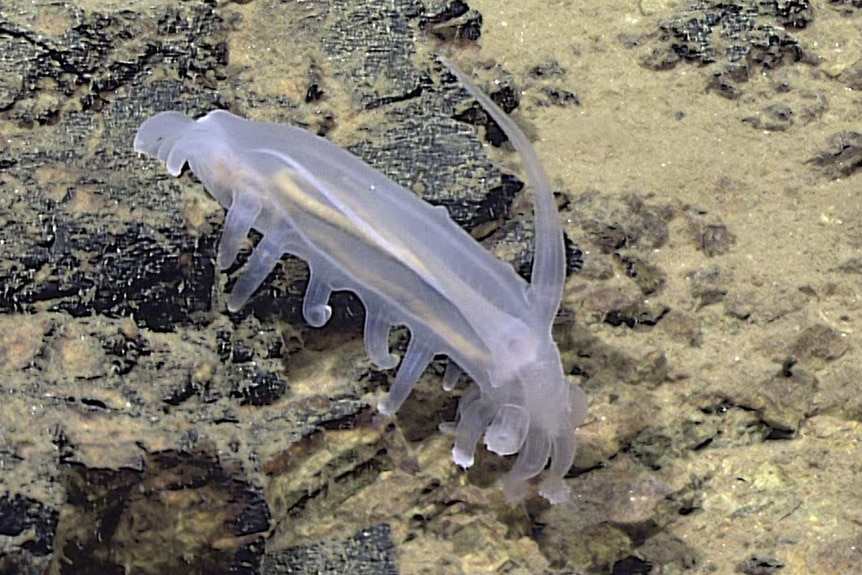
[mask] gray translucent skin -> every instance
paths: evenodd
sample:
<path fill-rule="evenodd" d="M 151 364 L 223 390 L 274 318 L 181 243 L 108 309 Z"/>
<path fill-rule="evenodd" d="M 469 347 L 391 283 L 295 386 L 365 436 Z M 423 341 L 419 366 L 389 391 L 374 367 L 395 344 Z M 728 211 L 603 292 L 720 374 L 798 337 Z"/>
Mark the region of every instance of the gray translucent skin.
<path fill-rule="evenodd" d="M 456 437 L 452 457 L 462 468 L 472 466 L 475 446 L 482 437 L 487 448 L 502 455 L 519 454 L 513 468 L 503 478 L 504 495 L 512 503 L 526 496 L 528 483 L 552 461 L 538 489 L 552 504 L 566 501 L 570 492 L 563 479 L 575 456 L 575 429 L 585 418 L 587 402 L 583 392 L 564 378 L 558 350 L 551 336 L 551 326 L 560 303 L 565 271 L 562 233 L 551 188 L 533 149 L 521 130 L 465 76 L 444 60 L 461 82 L 499 124 L 521 156 L 534 190 L 535 254 L 530 285 L 449 219 L 445 209 L 432 207 L 350 153 L 309 132 L 291 126 L 246 120 L 218 109 L 195 121 L 177 112 L 162 112 L 143 122 L 134 140 L 134 149 L 165 162 L 171 175 L 178 176 L 186 162 L 208 190 L 228 211 L 216 261 L 222 269 L 231 266 L 252 227 L 263 234 L 227 301 L 232 312 L 242 307 L 284 254 L 292 254 L 309 262 L 310 276 L 303 307 L 304 318 L 315 328 L 324 325 L 332 314 L 327 302 L 332 291 L 347 290 L 356 293 L 366 306 L 365 347 L 371 361 L 384 370 L 397 366 L 399 358 L 389 352 L 388 333 L 393 325 L 407 325 L 412 336 L 388 395 L 379 403 L 380 412 L 392 414 L 401 406 L 435 354 L 451 357 L 442 384 L 452 390 L 462 370 L 475 382 L 462 396 L 457 423 L 444 426 Z"/>

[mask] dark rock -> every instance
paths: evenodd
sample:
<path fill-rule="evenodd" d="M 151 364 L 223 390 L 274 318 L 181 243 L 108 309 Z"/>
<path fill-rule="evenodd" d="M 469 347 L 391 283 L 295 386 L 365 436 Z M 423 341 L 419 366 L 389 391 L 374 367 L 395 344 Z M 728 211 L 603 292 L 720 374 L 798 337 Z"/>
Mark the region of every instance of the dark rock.
<path fill-rule="evenodd" d="M 122 572 L 123 566 L 135 564 L 153 572 L 224 573 L 255 573 L 263 553 L 263 535 L 269 525 L 269 512 L 259 490 L 232 476 L 236 473 L 205 453 L 164 452 L 148 456 L 142 470 L 120 469 L 116 470 L 90 469 L 80 465 L 69 465 L 64 470 L 64 482 L 68 495 L 68 508 L 58 524 L 58 535 L 64 543 L 60 573 Z M 188 562 L 189 556 L 195 557 L 193 565 Z"/>
<path fill-rule="evenodd" d="M 427 12 L 420 20 L 420 29 L 442 41 L 460 40 L 474 42 L 480 38 L 483 19 L 480 13 L 469 8 L 466 2 L 459 0 L 449 0 L 431 5 Z"/>
<path fill-rule="evenodd" d="M 779 439 L 795 436 L 806 417 L 810 414 L 813 397 L 818 385 L 815 377 L 804 369 L 800 367 L 794 367 L 788 371 L 784 370 L 759 386 L 762 397 L 762 403 L 759 409 L 763 422 L 774 431 L 766 439 L 775 438 Z"/>
<path fill-rule="evenodd" d="M 635 194 L 626 194 L 617 198 L 607 196 L 596 190 L 572 198 L 570 206 L 572 219 L 581 227 L 592 244 L 600 249 L 602 253 L 609 254 L 628 246 L 646 250 L 659 248 L 665 244 L 669 235 L 668 224 L 672 216 L 672 210 L 664 206 L 648 204 L 642 197 Z"/>
<path fill-rule="evenodd" d="M 703 268 L 690 272 L 687 276 L 691 296 L 698 301 L 698 307 L 706 306 L 723 300 L 727 293 L 732 280 L 731 275 L 718 266 L 714 265 Z"/>
<path fill-rule="evenodd" d="M 265 557 L 261 571 L 267 575 L 293 574 L 300 575 L 348 573 L 359 575 L 398 575 L 395 557 L 395 547 L 390 526 L 386 524 L 377 524 L 357 531 L 350 539 L 326 541 L 269 553 Z"/>
<path fill-rule="evenodd" d="M 637 557 L 630 556 L 619 560 L 614 563 L 611 569 L 611 575 L 646 575 L 652 572 L 653 565 L 647 561 Z"/>
<path fill-rule="evenodd" d="M 556 59 L 551 59 L 532 67 L 529 71 L 530 76 L 536 79 L 549 78 L 562 78 L 566 76 L 567 70 L 562 67 Z"/>
<path fill-rule="evenodd" d="M 677 341 L 693 346 L 697 346 L 701 343 L 702 337 L 702 324 L 700 319 L 697 315 L 677 309 L 672 309 L 662 318 L 661 327 L 662 331 L 670 336 L 671 339 Z"/>
<path fill-rule="evenodd" d="M 780 104 L 772 104 L 763 108 L 758 115 L 750 117 L 743 118 L 743 122 L 750 124 L 754 128 L 759 130 L 774 131 L 784 131 L 793 125 L 793 111 L 790 107 Z"/>
<path fill-rule="evenodd" d="M 753 556 L 739 563 L 737 567 L 737 571 L 746 575 L 775 575 L 779 574 L 784 566 L 784 563 L 774 558 Z"/>
<path fill-rule="evenodd" d="M 731 251 L 736 241 L 736 237 L 730 232 L 724 224 L 713 224 L 705 226 L 702 238 L 702 250 L 709 256 L 714 256 L 724 254 Z"/>
<path fill-rule="evenodd" d="M 423 12 L 423 4 L 417 0 L 401 0 L 382 4 L 375 4 L 364 2 L 325 2 L 305 26 L 319 34 L 323 50 L 327 56 L 339 62 L 336 72 L 353 91 L 353 95 L 363 109 L 372 109 L 417 98 L 427 87 L 428 79 L 422 77 L 412 61 L 415 27 Z"/>
<path fill-rule="evenodd" d="M 579 96 L 575 93 L 569 90 L 551 87 L 543 87 L 541 90 L 543 94 L 547 97 L 549 104 L 563 107 L 572 106 L 580 106 L 581 102 Z"/>
<path fill-rule="evenodd" d="M 485 110 L 477 103 L 472 103 L 470 108 L 456 114 L 453 118 L 474 126 L 483 126 L 485 130 L 485 139 L 497 148 L 508 140 L 505 134 Z M 517 108 L 520 103 L 520 98 L 513 85 L 511 76 L 506 76 L 494 85 L 494 89 L 488 94 L 495 103 L 508 113 Z"/>
<path fill-rule="evenodd" d="M 254 406 L 269 405 L 281 398 L 287 390 L 287 384 L 280 374 L 263 370 L 253 364 L 245 370 L 246 377 L 234 387 L 229 395 L 241 399 L 241 405 L 250 405 Z"/>
<path fill-rule="evenodd" d="M 836 8 L 840 9 L 849 16 L 853 14 L 855 9 L 862 9 L 862 0 L 829 0 L 830 5 Z"/>
<path fill-rule="evenodd" d="M 664 284 L 666 279 L 666 274 L 658 267 L 647 262 L 643 259 L 637 256 L 622 253 L 617 255 L 626 275 L 634 280 L 641 290 L 644 295 L 652 295 L 660 291 Z"/>
<path fill-rule="evenodd" d="M 693 569 L 700 563 L 698 554 L 688 543 L 685 537 L 664 532 L 661 532 L 650 538 L 639 548 L 639 552 L 646 560 L 655 565 L 659 565 L 664 570 L 670 572 L 675 568 L 681 573 Z"/>
<path fill-rule="evenodd" d="M 584 259 L 584 252 L 564 233 L 564 245 L 566 257 L 566 274 L 568 275 L 582 270 L 585 264 Z"/>
<path fill-rule="evenodd" d="M 801 309 L 806 302 L 806 295 L 795 286 L 778 285 L 766 290 L 757 290 L 735 285 L 724 301 L 725 308 L 728 314 L 735 317 L 752 323 L 761 324 L 769 323 Z"/>
<path fill-rule="evenodd" d="M 22 538 L 21 549 L 33 556 L 44 556 L 52 553 L 55 537 L 55 533 L 59 515 L 58 511 L 47 507 L 39 501 L 26 497 L 18 496 L 10 497 L 4 494 L 0 496 L 0 535 L 12 538 L 28 535 Z"/>
<path fill-rule="evenodd" d="M 839 80 L 847 85 L 854 90 L 862 90 L 862 60 L 861 58 L 840 73 Z"/>
<path fill-rule="evenodd" d="M 862 133 L 850 131 L 836 133 L 832 136 L 826 149 L 809 162 L 822 169 L 830 178 L 849 177 L 862 167 Z"/>
<path fill-rule="evenodd" d="M 684 9 L 677 15 L 660 23 L 657 38 L 659 45 L 651 50 L 642 60 L 643 65 L 656 70 L 669 69 L 684 61 L 710 68 L 707 84 L 709 88 L 726 97 L 736 99 L 741 93 L 740 84 L 748 80 L 753 74 L 798 61 L 814 62 L 793 35 L 786 30 L 805 28 L 813 19 L 813 11 L 808 0 L 775 0 L 764 2 L 737 0 L 726 2 L 699 0 Z"/>
<path fill-rule="evenodd" d="M 850 350 L 851 346 L 845 334 L 823 324 L 815 324 L 804 329 L 792 344 L 790 350 L 793 357 L 813 368 L 822 367 L 826 363 L 839 359 Z"/>

